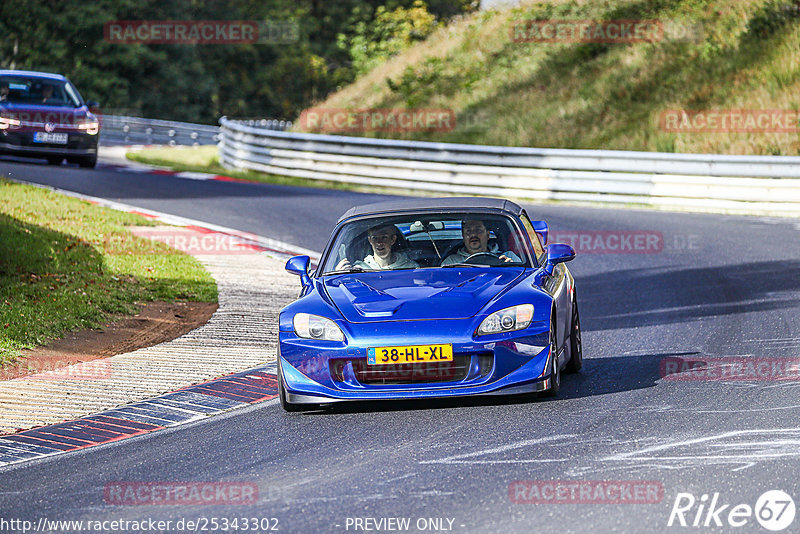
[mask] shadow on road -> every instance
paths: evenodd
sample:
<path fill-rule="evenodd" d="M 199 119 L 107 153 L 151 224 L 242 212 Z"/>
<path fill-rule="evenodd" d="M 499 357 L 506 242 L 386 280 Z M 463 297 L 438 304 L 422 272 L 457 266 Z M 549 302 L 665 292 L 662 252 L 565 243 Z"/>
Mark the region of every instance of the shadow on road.
<path fill-rule="evenodd" d="M 309 410 L 304 414 L 323 415 L 331 415 L 351 413 L 373 413 L 471 407 L 528 406 L 532 409 L 573 399 L 594 397 L 628 391 L 654 387 L 660 379 L 660 365 L 663 360 L 700 354 L 695 352 L 670 352 L 649 355 L 623 356 L 584 360 L 583 370 L 579 374 L 562 375 L 562 383 L 559 395 L 554 398 L 547 398 L 537 394 L 531 394 L 500 396 L 478 396 L 438 399 L 430 399 L 407 401 L 376 401 L 336 403 L 319 409 Z"/>
<path fill-rule="evenodd" d="M 578 281 L 579 298 L 583 331 L 589 331 L 628 328 L 693 321 L 706 317 L 777 310 L 800 307 L 800 260 L 779 260 L 775 261 L 756 262 L 716 267 L 628 269 L 581 277 Z"/>

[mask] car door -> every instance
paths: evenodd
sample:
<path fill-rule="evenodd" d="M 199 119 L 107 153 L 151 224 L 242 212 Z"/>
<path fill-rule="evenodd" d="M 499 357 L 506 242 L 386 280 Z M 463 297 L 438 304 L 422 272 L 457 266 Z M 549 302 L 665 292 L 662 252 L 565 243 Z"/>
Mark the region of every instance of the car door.
<path fill-rule="evenodd" d="M 569 334 L 569 322 L 571 309 L 569 285 L 570 281 L 566 265 L 562 263 L 555 266 L 551 276 L 546 276 L 542 281 L 542 288 L 553 297 L 556 307 L 556 325 L 557 343 L 559 347 L 564 347 Z M 520 216 L 532 248 L 540 265 L 544 265 L 546 258 L 546 250 L 541 244 L 539 237 L 535 231 L 527 213 L 524 210 Z"/>

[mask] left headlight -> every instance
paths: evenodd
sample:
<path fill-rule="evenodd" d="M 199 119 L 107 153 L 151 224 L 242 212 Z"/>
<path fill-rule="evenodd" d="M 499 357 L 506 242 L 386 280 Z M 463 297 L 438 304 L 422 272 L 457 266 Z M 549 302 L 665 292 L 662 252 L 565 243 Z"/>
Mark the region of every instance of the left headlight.
<path fill-rule="evenodd" d="M 498 333 L 509 332 L 524 329 L 531 323 L 533 316 L 534 306 L 530 304 L 524 304 L 507 308 L 493 313 L 483 320 L 477 331 L 477 335 L 484 335 Z"/>
<path fill-rule="evenodd" d="M 344 341 L 344 335 L 340 328 L 331 320 L 324 317 L 303 313 L 297 313 L 293 319 L 293 325 L 295 333 L 301 338 L 334 341 Z"/>

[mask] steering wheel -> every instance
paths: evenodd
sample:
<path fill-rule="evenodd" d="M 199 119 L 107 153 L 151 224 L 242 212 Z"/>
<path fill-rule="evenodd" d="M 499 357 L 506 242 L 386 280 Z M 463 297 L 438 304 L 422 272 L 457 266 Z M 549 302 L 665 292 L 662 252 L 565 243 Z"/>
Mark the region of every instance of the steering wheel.
<path fill-rule="evenodd" d="M 480 252 L 471 255 L 459 263 L 464 263 L 480 265 L 497 266 L 503 265 L 505 262 L 495 255 L 491 253 L 487 252 Z"/>

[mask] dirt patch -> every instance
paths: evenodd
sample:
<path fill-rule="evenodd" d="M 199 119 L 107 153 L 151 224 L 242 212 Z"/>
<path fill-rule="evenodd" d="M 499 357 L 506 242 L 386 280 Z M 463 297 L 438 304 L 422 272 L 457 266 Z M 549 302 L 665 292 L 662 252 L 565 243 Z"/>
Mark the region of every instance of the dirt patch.
<path fill-rule="evenodd" d="M 143 305 L 140 312 L 134 316 L 110 323 L 101 329 L 90 329 L 74 332 L 46 346 L 24 351 L 21 358 L 0 368 L 0 380 L 6 380 L 60 368 L 77 363 L 91 361 L 148 347 L 174 339 L 206 323 L 217 309 L 218 303 L 192 302 L 184 303 L 150 302 Z"/>

